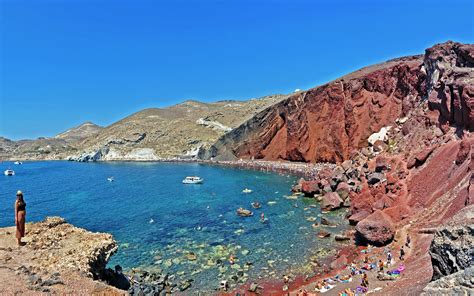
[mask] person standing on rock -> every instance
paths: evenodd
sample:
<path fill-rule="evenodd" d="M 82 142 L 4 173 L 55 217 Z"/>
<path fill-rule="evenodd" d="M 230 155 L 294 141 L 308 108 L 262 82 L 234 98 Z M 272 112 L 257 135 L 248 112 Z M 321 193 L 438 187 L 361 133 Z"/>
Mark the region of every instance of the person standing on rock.
<path fill-rule="evenodd" d="M 24 244 L 21 242 L 21 238 L 25 236 L 25 231 L 26 209 L 26 204 L 23 197 L 23 193 L 21 191 L 17 191 L 15 206 L 15 214 L 16 236 L 19 247 L 20 246 Z"/>

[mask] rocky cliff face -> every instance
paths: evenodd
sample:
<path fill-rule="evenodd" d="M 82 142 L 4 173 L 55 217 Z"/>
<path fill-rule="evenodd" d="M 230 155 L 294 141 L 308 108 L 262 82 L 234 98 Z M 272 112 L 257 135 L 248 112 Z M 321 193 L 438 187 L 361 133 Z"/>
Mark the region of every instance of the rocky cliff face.
<path fill-rule="evenodd" d="M 466 89 L 474 85 L 473 68 L 468 61 L 473 60 L 474 45 L 464 45 L 448 42 L 428 49 L 421 67 L 412 69 L 426 80 L 418 82 L 421 86 L 417 102 L 403 110 L 403 116 L 391 122 L 385 122 L 386 126 L 366 137 L 361 149 L 356 149 L 349 159 L 337 165 L 335 169 L 328 171 L 320 171 L 310 180 L 301 181 L 299 187 L 309 196 L 324 197 L 331 192 L 337 192 L 342 197 L 348 194 L 340 189 L 348 188 L 349 193 L 343 204 L 350 207 L 348 215 L 349 221 L 356 226 L 355 238 L 360 242 L 381 245 L 390 244 L 390 247 L 404 245 L 407 231 L 412 236 L 412 243 L 408 257 L 405 261 L 406 269 L 403 276 L 393 285 L 389 285 L 382 291 L 388 295 L 402 295 L 408 290 L 418 295 L 433 278 L 438 280 L 431 283 L 425 293 L 432 294 L 436 287 L 449 294 L 458 290 L 468 294 L 472 292 L 472 283 L 467 279 L 472 271 L 467 267 L 472 266 L 473 251 L 472 246 L 472 215 L 474 200 L 474 138 L 470 128 L 473 123 L 469 107 L 473 97 Z M 452 97 L 434 100 L 447 90 L 453 89 Z M 233 145 L 238 148 L 242 141 Z M 224 144 L 233 153 L 239 150 L 233 150 Z M 452 285 L 461 285 L 458 289 Z M 326 121 L 329 126 L 333 121 Z M 458 221 L 453 225 L 452 220 Z"/>
<path fill-rule="evenodd" d="M 378 131 L 383 127 L 406 115 L 426 94 L 425 74 L 422 70 L 423 60 L 422 56 L 414 56 L 394 60 L 363 69 L 327 84 L 295 95 L 263 111 L 236 129 L 222 137 L 208 152 L 202 155 L 205 158 L 215 157 L 226 158 L 249 158 L 254 157 L 259 159 L 316 162 L 339 162 L 349 158 L 352 152 L 367 145 L 367 138 L 373 133 Z"/>
<path fill-rule="evenodd" d="M 430 247 L 430 255 L 432 259 L 433 269 L 433 280 L 436 280 L 442 277 L 465 269 L 469 267 L 473 264 L 474 254 L 474 222 L 471 218 L 471 225 L 464 225 L 453 227 L 444 227 L 437 232 L 436 233 Z"/>
<path fill-rule="evenodd" d="M 200 155 L 204 158 L 250 158 L 315 162 L 327 161 L 338 162 L 348 159 L 355 150 L 367 146 L 367 138 L 385 126 L 394 125 L 396 118 L 403 118 L 428 98 L 433 119 L 436 115 L 441 127 L 445 132 L 452 125 L 472 131 L 474 119 L 474 100 L 473 81 L 474 49 L 473 45 L 448 42 L 427 49 L 425 55 L 398 59 L 363 69 L 322 86 L 295 95 L 263 111 L 231 132 L 225 135 L 208 151 Z"/>
<path fill-rule="evenodd" d="M 462 127 L 470 131 L 474 131 L 474 86 L 472 82 L 474 79 L 474 46 L 467 44 L 463 44 L 451 42 L 447 42 L 433 47 L 426 50 L 424 61 L 429 89 L 429 103 L 431 108 L 438 111 L 440 116 L 441 125 L 454 125 Z"/>
<path fill-rule="evenodd" d="M 64 219 L 57 217 L 48 217 L 44 221 L 36 223 L 27 223 L 26 228 L 26 236 L 23 241 L 27 244 L 19 249 L 16 243 L 14 235 L 15 229 L 11 227 L 0 229 L 0 262 L 4 268 L 0 269 L 0 294 L 5 295 L 42 293 L 63 294 L 88 294 L 121 295 L 125 293 L 96 280 L 102 277 L 107 262 L 110 257 L 117 249 L 116 243 L 110 234 L 100 233 L 93 233 L 66 223 Z"/>
<path fill-rule="evenodd" d="M 445 223 L 447 224 L 438 228 L 431 243 L 429 250 L 433 268 L 433 275 L 432 280 L 423 290 L 424 294 L 429 295 L 444 295 L 448 294 L 465 295 L 470 295 L 474 293 L 474 284 L 472 281 L 474 274 L 474 268 L 473 264 L 474 256 L 474 205 L 466 207 Z"/>

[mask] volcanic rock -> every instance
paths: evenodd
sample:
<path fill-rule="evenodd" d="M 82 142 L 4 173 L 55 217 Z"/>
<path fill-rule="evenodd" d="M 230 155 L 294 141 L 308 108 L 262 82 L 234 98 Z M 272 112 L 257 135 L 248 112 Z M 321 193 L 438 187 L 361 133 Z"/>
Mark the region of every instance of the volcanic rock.
<path fill-rule="evenodd" d="M 373 185 L 381 181 L 385 178 L 383 173 L 379 173 L 376 172 L 372 173 L 367 176 L 367 180 L 368 184 Z"/>
<path fill-rule="evenodd" d="M 336 191 L 339 195 L 341 198 L 341 199 L 345 201 L 348 197 L 351 190 L 351 188 L 346 182 L 342 182 L 337 185 Z"/>
<path fill-rule="evenodd" d="M 343 201 L 340 197 L 336 192 L 330 192 L 325 194 L 322 198 L 321 203 L 321 209 L 326 210 L 334 210 L 340 208 L 343 202 Z"/>
<path fill-rule="evenodd" d="M 395 229 L 391 218 L 386 214 L 379 210 L 378 210 L 373 213 L 358 223 L 356 227 L 357 235 L 362 241 L 366 241 L 374 245 L 384 245 L 392 240 L 395 234 Z"/>
<path fill-rule="evenodd" d="M 429 251 L 432 260 L 433 268 L 433 280 L 436 280 L 444 276 L 460 271 L 469 267 L 473 264 L 474 252 L 474 224 L 469 224 L 467 225 L 460 225 L 443 227 L 436 232 Z"/>
<path fill-rule="evenodd" d="M 377 65 L 365 68 L 319 87 L 295 94 L 271 107 L 264 110 L 240 126 L 221 137 L 205 154 L 206 159 L 232 154 L 234 159 L 245 158 L 315 162 L 341 162 L 348 159 L 355 150 L 366 146 L 368 137 L 401 117 L 408 110 L 425 95 L 423 86 L 425 75 L 421 70 L 422 56 L 413 56 L 393 60 Z"/>
<path fill-rule="evenodd" d="M 474 47 L 468 44 L 462 44 L 451 41 L 436 45 L 426 50 L 424 61 L 427 74 L 429 101 L 429 107 L 439 112 L 439 120 L 441 124 L 454 124 L 472 131 L 474 130 L 474 85 L 471 83 L 474 78 Z"/>

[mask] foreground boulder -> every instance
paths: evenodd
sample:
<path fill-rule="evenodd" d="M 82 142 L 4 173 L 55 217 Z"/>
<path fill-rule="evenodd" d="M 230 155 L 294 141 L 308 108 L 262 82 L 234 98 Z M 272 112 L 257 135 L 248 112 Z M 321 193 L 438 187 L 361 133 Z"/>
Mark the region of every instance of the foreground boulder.
<path fill-rule="evenodd" d="M 340 208 L 343 203 L 343 201 L 340 197 L 336 192 L 329 192 L 331 193 L 327 193 L 322 197 L 321 204 L 321 209 L 328 211 L 329 210 L 334 210 Z"/>
<path fill-rule="evenodd" d="M 374 245 L 384 245 L 390 242 L 393 238 L 395 234 L 395 230 L 392 219 L 386 214 L 379 210 L 378 210 L 373 213 L 358 223 L 356 227 L 356 236 L 363 242 L 367 242 Z"/>

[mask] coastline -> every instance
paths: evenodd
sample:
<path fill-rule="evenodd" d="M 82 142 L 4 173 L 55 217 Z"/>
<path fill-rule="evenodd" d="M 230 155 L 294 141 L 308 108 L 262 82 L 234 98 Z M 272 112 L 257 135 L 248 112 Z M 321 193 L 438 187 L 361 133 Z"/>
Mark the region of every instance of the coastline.
<path fill-rule="evenodd" d="M 287 174 L 299 177 L 312 177 L 320 170 L 328 166 L 325 164 L 315 164 L 297 163 L 273 161 L 259 161 L 261 160 L 253 161 L 249 160 L 235 161 L 212 161 L 190 160 L 165 160 L 161 161 L 147 161 L 145 162 L 168 163 L 183 163 L 185 164 L 192 163 L 215 166 L 221 166 L 239 169 L 263 171 L 281 174 Z M 278 281 L 275 280 L 271 280 L 267 282 L 262 282 L 263 285 L 269 288 L 278 286 Z M 304 274 L 297 274 L 298 282 L 304 283 Z M 329 265 L 332 258 L 324 258 L 324 263 L 320 263 Z M 339 248 L 348 248 L 335 242 L 333 244 Z M 135 162 L 133 161 L 103 161 L 106 162 Z M 275 289 L 281 291 L 281 287 Z M 332 237 L 327 239 L 334 240 L 334 238 Z M 238 285 L 236 289 L 241 289 Z M 329 165 L 330 167 L 334 167 L 334 165 Z M 61 161 L 60 159 L 55 161 Z M 248 283 L 244 285 L 248 285 Z"/>

